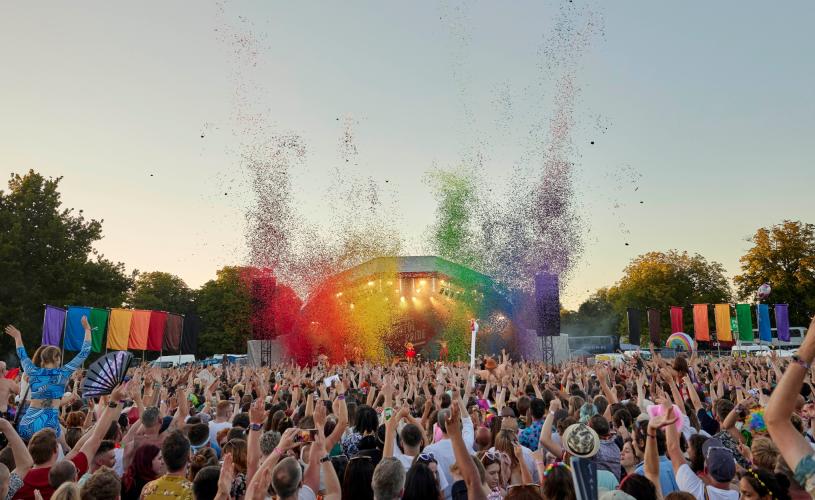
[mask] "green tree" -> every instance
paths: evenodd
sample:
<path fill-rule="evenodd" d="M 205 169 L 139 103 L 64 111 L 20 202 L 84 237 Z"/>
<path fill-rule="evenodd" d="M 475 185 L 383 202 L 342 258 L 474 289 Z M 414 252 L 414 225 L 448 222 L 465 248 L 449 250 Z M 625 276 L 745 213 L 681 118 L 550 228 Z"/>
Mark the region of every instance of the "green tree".
<path fill-rule="evenodd" d="M 246 343 L 252 336 L 252 307 L 250 291 L 245 282 L 243 267 L 227 266 L 217 271 L 215 279 L 207 282 L 198 290 L 196 300 L 197 311 L 202 321 L 202 330 L 199 337 L 198 350 L 199 356 L 207 356 L 215 353 L 242 352 L 246 351 Z"/>
<path fill-rule="evenodd" d="M 772 287 L 771 302 L 789 304 L 791 324 L 806 326 L 815 309 L 815 225 L 796 221 L 786 220 L 774 226 L 758 229 L 750 239 L 753 245 L 741 259 L 741 273 L 733 278 L 740 300 L 749 300 L 753 298 L 759 286 L 764 283 L 769 283 Z"/>
<path fill-rule="evenodd" d="M 180 277 L 164 272 L 149 272 L 138 275 L 128 302 L 131 307 L 139 309 L 158 310 L 185 314 L 192 311 L 193 301 L 193 292 Z"/>
<path fill-rule="evenodd" d="M 43 304 L 112 307 L 121 306 L 133 282 L 132 277 L 125 274 L 124 265 L 107 260 L 93 248 L 93 243 L 102 238 L 102 221 L 84 218 L 82 210 L 63 208 L 58 188 L 61 178 L 47 178 L 31 170 L 26 175 L 12 174 L 8 184 L 8 191 L 0 191 L 0 290 L 0 321 L 15 324 L 21 329 L 27 346 L 34 346 L 40 343 L 43 312 Z M 4 335 L 0 345 L 3 352 L 10 352 L 13 346 Z"/>
<path fill-rule="evenodd" d="M 623 278 L 608 290 L 607 296 L 618 316 L 618 331 L 627 337 L 625 318 L 626 309 L 630 307 L 636 308 L 644 312 L 648 308 L 657 308 L 662 314 L 663 337 L 670 332 L 669 306 L 687 306 L 698 303 L 714 304 L 731 301 L 731 290 L 722 265 L 716 262 L 709 262 L 702 255 L 672 250 L 667 252 L 651 252 L 637 257 L 625 268 Z M 684 318 L 686 332 L 692 332 L 692 315 L 686 310 Z M 643 341 L 647 342 L 648 336 L 643 334 Z M 645 323 L 643 315 L 643 327 Z"/>
<path fill-rule="evenodd" d="M 580 305 L 577 311 L 561 310 L 561 333 L 576 336 L 595 336 L 616 335 L 620 320 L 620 316 L 609 299 L 609 288 L 601 288 Z"/>

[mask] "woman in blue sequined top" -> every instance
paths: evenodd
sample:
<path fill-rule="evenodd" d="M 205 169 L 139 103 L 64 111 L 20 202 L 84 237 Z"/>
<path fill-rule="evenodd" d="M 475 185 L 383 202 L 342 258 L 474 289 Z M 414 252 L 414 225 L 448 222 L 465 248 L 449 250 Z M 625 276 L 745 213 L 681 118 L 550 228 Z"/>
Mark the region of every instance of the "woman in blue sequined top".
<path fill-rule="evenodd" d="M 23 343 L 21 333 L 11 325 L 6 327 L 5 332 L 15 340 L 17 354 L 20 359 L 24 373 L 29 377 L 30 403 L 19 423 L 18 433 L 26 442 L 38 431 L 44 428 L 53 428 L 58 437 L 62 434 L 59 419 L 60 401 L 64 394 L 66 385 L 72 375 L 82 364 L 91 351 L 91 329 L 86 317 L 82 317 L 82 323 L 85 331 L 85 335 L 81 350 L 71 361 L 62 366 L 61 350 L 54 346 L 40 346 L 35 352 L 32 360 L 28 356 Z"/>

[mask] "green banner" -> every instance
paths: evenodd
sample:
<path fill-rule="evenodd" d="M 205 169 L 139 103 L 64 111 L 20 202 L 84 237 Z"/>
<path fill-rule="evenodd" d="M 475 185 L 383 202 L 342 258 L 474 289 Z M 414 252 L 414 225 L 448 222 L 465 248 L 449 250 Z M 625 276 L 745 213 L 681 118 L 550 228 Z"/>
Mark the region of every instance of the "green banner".
<path fill-rule="evenodd" d="M 751 306 L 748 304 L 736 304 L 736 316 L 738 325 L 739 339 L 742 341 L 753 341 L 754 337 L 752 319 Z"/>
<path fill-rule="evenodd" d="M 109 311 L 105 309 L 92 308 L 90 314 L 89 321 L 92 333 L 92 351 L 99 353 L 104 349 L 104 339 L 109 315 Z"/>

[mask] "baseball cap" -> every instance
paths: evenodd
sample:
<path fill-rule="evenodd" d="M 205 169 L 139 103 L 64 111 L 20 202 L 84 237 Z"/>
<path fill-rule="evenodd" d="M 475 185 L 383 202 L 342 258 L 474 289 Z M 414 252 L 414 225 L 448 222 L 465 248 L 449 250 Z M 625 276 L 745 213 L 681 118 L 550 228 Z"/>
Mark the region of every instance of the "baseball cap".
<path fill-rule="evenodd" d="M 585 458 L 590 458 L 597 454 L 600 444 L 600 440 L 598 435 L 595 431 L 585 424 L 581 423 L 576 423 L 568 427 L 564 432 L 562 438 L 563 445 L 570 455 Z"/>
<path fill-rule="evenodd" d="M 719 482 L 729 482 L 735 477 L 736 471 L 736 466 L 734 457 L 732 452 L 723 445 L 722 441 L 716 438 L 710 438 L 702 445 L 702 451 L 705 458 L 705 467 L 709 475 L 715 480 Z"/>

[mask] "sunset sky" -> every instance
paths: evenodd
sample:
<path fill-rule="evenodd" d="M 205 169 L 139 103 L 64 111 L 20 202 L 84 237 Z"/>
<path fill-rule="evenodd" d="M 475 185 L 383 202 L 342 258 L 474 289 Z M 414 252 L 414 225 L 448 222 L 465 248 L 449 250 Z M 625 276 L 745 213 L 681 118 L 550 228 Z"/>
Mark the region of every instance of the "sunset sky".
<path fill-rule="evenodd" d="M 452 167 L 477 154 L 483 158 L 482 180 L 503 197 L 512 170 L 540 146 L 530 139 L 548 128 L 558 74 L 550 72 L 559 19 L 595 24 L 580 54 L 571 59 L 576 83 L 570 158 L 575 164 L 575 202 L 582 219 L 585 250 L 565 290 L 564 305 L 574 308 L 594 289 L 614 283 L 632 257 L 651 250 L 685 249 L 722 263 L 731 276 L 739 271 L 738 259 L 750 245 L 746 240 L 757 228 L 793 218 L 815 223 L 815 90 L 815 39 L 812 35 L 813 2 L 575 2 L 564 12 L 563 2 L 257 2 L 0 3 L 0 163 L 4 176 L 29 169 L 64 178 L 60 187 L 66 204 L 104 222 L 104 238 L 97 246 L 108 258 L 139 270 L 177 273 L 193 288 L 214 277 L 218 267 L 246 262 L 245 211 L 253 196 L 240 160 L 244 148 L 273 134 L 296 133 L 302 137 L 308 154 L 292 179 L 298 211 L 309 220 L 329 227 L 330 173 L 343 165 L 342 142 L 345 125 L 350 123 L 357 152 L 351 174 L 374 181 L 406 240 L 406 254 L 425 254 L 435 206 L 425 175 L 433 166 Z"/>

